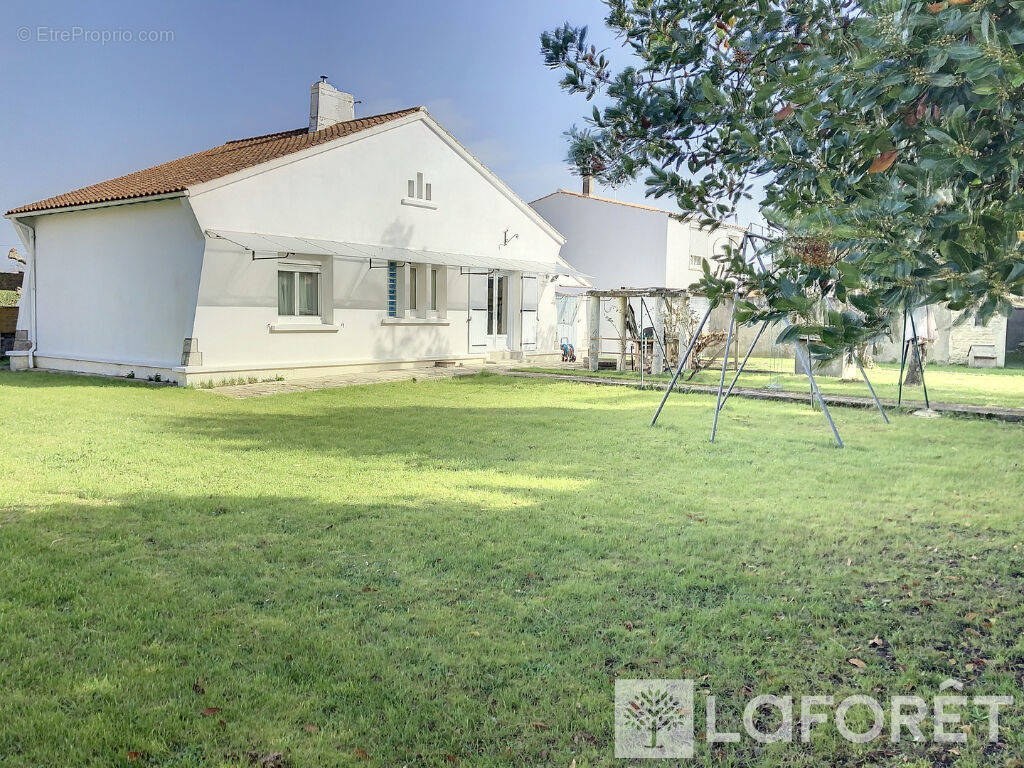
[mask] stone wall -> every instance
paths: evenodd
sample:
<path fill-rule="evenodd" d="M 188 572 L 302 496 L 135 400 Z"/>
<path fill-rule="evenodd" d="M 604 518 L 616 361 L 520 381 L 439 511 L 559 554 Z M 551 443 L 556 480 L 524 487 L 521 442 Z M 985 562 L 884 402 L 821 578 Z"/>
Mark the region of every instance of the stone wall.
<path fill-rule="evenodd" d="M 997 314 L 984 326 L 977 326 L 972 316 L 960 320 L 962 313 L 951 311 L 944 307 L 934 305 L 931 309 L 935 327 L 935 340 L 928 350 L 927 361 L 938 364 L 968 364 L 970 349 L 975 343 L 995 346 L 998 367 L 1004 367 L 1007 324 L 1007 317 Z M 885 362 L 899 362 L 901 353 L 902 317 L 894 323 L 889 339 L 875 343 L 874 355 L 877 360 Z"/>
<path fill-rule="evenodd" d="M 997 367 L 1003 367 L 1005 363 L 1005 353 L 1007 318 L 1003 315 L 997 314 L 984 326 L 976 325 L 974 318 L 968 318 L 960 324 L 952 326 L 949 336 L 949 363 L 954 364 L 968 364 L 971 347 L 976 344 L 985 345 L 992 345 L 995 349 L 997 360 Z"/>

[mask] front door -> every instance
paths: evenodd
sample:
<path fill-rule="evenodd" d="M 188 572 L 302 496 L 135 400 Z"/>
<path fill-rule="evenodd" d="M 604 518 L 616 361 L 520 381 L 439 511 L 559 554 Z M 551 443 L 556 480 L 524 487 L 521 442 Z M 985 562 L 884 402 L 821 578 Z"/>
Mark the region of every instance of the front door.
<path fill-rule="evenodd" d="M 510 349 L 509 339 L 511 330 L 510 315 L 510 274 L 503 272 L 493 272 L 485 274 L 470 274 L 469 279 L 469 345 L 471 353 L 496 350 L 501 351 Z"/>

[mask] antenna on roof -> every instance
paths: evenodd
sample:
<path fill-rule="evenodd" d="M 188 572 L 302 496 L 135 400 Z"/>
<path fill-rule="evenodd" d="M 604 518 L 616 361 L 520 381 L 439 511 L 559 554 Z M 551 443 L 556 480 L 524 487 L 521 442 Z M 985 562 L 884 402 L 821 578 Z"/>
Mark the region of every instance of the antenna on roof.
<path fill-rule="evenodd" d="M 321 82 L 327 83 L 328 77 L 327 75 L 321 75 L 320 78 Z"/>

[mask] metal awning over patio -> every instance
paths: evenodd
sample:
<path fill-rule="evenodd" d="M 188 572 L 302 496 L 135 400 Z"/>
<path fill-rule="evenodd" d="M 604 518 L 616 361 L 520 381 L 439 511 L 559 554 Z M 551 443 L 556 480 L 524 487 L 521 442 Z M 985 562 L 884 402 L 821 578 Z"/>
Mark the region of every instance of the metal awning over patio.
<path fill-rule="evenodd" d="M 464 254 L 406 248 L 382 245 L 371 245 L 303 237 L 207 229 L 207 235 L 225 240 L 257 254 L 277 254 L 279 258 L 288 255 L 325 255 L 340 259 L 376 263 L 382 265 L 388 261 L 436 264 L 474 270 L 503 270 L 552 275 L 586 276 L 560 259 L 555 264 L 524 259 Z"/>

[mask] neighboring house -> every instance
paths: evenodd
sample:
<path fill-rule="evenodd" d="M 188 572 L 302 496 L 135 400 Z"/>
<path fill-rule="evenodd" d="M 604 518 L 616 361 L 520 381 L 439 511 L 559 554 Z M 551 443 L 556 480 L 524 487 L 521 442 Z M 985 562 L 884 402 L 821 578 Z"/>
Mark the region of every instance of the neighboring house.
<path fill-rule="evenodd" d="M 19 311 L 18 304 L 20 298 L 19 293 L 23 280 L 23 272 L 0 272 L 0 357 L 4 356 L 13 348 L 15 337 L 17 320 Z"/>
<path fill-rule="evenodd" d="M 309 127 L 234 141 L 168 163 L 8 211 L 27 251 L 29 270 L 18 324 L 19 340 L 11 368 L 39 367 L 120 375 L 156 376 L 184 384 L 241 377 L 319 375 L 358 367 L 376 369 L 455 362 L 480 363 L 490 357 L 542 357 L 556 352 L 555 281 L 576 272 L 558 257 L 564 237 L 474 157 L 420 107 L 355 119 L 352 96 L 322 82 L 312 85 Z"/>
<path fill-rule="evenodd" d="M 915 326 L 919 338 L 928 340 L 926 358 L 928 362 L 940 364 L 957 364 L 978 367 L 1005 367 L 1007 352 L 1016 352 L 1015 335 L 1009 331 L 1022 323 L 1024 309 L 1015 309 L 1012 318 L 997 314 L 984 324 L 976 315 L 969 315 L 937 305 L 914 310 L 914 326 L 908 321 L 907 336 L 912 337 Z M 875 345 L 874 356 L 877 360 L 888 362 L 900 362 L 903 321 L 901 317 L 894 325 L 891 337 Z"/>
<path fill-rule="evenodd" d="M 661 209 L 592 195 L 590 179 L 584 179 L 582 194 L 562 189 L 532 202 L 531 206 L 567 238 L 561 254 L 570 264 L 587 274 L 594 288 L 603 289 L 655 287 L 685 289 L 700 279 L 704 262 L 723 252 L 729 243 L 739 247 L 745 230 L 737 225 L 724 224 L 713 232 L 700 228 L 694 221 L 682 220 Z M 579 349 L 587 349 L 586 309 L 572 291 L 563 291 L 558 301 L 562 323 L 559 334 L 569 336 Z M 603 352 L 614 351 L 615 342 L 606 340 L 616 336 L 616 308 L 609 302 L 602 312 Z M 637 299 L 630 299 L 639 328 L 651 325 Z M 707 305 L 704 299 L 696 298 L 693 309 Z M 575 317 L 575 323 L 571 325 L 564 320 Z M 645 301 L 648 311 L 653 308 Z"/>

